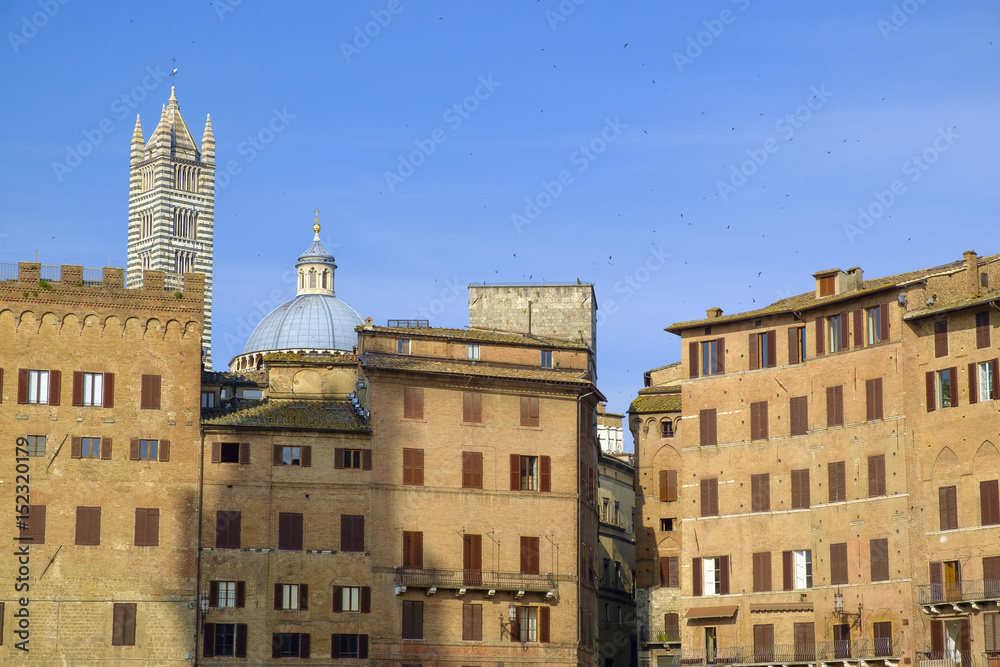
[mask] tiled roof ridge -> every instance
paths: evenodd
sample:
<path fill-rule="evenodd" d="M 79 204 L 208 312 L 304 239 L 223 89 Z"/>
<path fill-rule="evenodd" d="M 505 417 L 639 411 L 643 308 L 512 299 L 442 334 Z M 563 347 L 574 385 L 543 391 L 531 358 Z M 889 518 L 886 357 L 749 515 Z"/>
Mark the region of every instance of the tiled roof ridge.
<path fill-rule="evenodd" d="M 375 326 L 367 328 L 360 326 L 355 329 L 360 332 L 366 331 L 380 333 L 406 333 L 415 337 L 448 338 L 481 342 L 528 344 L 536 346 L 559 347 L 582 349 L 588 349 L 585 342 L 532 334 L 518 333 L 493 329 L 471 328 L 429 327 L 389 327 Z"/>

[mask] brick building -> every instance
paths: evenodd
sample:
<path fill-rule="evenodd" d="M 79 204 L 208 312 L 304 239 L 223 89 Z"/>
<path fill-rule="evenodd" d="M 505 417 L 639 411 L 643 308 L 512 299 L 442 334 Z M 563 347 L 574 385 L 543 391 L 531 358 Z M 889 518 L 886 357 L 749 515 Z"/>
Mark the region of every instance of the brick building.
<path fill-rule="evenodd" d="M 996 404 L 997 314 L 1000 255 L 981 258 L 972 252 L 953 264 L 865 281 L 859 268 L 815 273 L 815 289 L 756 311 L 727 316 L 712 308 L 704 319 L 669 326 L 682 340 L 682 410 L 677 467 L 642 469 L 652 462 L 640 455 L 640 474 L 677 476 L 676 503 L 680 516 L 679 584 L 681 652 L 686 665 L 723 659 L 734 664 L 834 662 L 850 664 L 894 664 L 908 660 L 930 665 L 985 664 L 1000 648 L 997 602 L 1000 598 L 1000 515 Z M 657 525 L 640 528 L 639 542 L 657 540 Z"/>

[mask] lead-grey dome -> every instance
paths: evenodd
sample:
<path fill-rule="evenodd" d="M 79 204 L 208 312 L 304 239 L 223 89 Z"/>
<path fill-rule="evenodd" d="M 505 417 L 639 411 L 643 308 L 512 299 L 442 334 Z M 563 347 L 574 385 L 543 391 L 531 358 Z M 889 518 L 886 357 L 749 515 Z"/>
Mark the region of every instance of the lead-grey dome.
<path fill-rule="evenodd" d="M 354 328 L 364 323 L 362 317 L 346 303 L 329 294 L 301 294 L 271 312 L 257 325 L 247 341 L 243 354 L 267 351 L 294 350 L 341 350 L 350 352 L 357 344 L 357 334 Z"/>

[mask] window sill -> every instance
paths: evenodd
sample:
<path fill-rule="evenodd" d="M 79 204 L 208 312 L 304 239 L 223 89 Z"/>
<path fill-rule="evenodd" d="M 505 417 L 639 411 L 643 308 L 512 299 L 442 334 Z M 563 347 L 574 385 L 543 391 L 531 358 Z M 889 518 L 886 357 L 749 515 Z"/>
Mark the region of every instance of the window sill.
<path fill-rule="evenodd" d="M 467 422 L 463 421 L 459 423 L 461 426 L 476 427 L 485 427 L 485 424 L 482 422 Z"/>
<path fill-rule="evenodd" d="M 538 426 L 528 426 L 520 425 L 519 424 L 518 429 L 524 430 L 543 431 L 542 427 Z"/>

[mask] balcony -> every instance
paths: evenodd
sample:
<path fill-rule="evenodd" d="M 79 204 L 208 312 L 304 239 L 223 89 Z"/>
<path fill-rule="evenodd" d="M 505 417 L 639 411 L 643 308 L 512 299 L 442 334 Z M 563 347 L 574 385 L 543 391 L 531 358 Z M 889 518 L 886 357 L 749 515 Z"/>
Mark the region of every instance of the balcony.
<path fill-rule="evenodd" d="M 727 665 L 820 664 L 826 663 L 843 665 L 852 663 L 899 663 L 902 659 L 901 640 L 860 639 L 852 641 L 823 642 L 814 644 L 790 644 L 761 647 L 748 646 L 720 647 L 713 652 L 683 650 L 679 664 L 689 666 Z"/>
<path fill-rule="evenodd" d="M 555 576 L 551 574 L 528 574 L 517 572 L 507 572 L 484 570 L 420 569 L 394 568 L 396 586 L 401 587 L 425 589 L 475 590 L 548 593 L 557 589 Z"/>
<path fill-rule="evenodd" d="M 634 526 L 630 520 L 627 521 L 624 515 L 620 512 L 616 515 L 613 510 L 606 511 L 602 508 L 598 510 L 600 523 L 604 525 L 616 528 L 622 531 L 628 536 L 634 538 Z"/>
<path fill-rule="evenodd" d="M 941 651 L 918 653 L 917 667 L 1000 667 L 1000 652 L 974 653 L 970 651 L 961 651 L 948 654 Z"/>
<path fill-rule="evenodd" d="M 977 603 L 988 601 L 1000 601 L 1000 579 L 987 579 L 983 580 L 971 580 L 919 586 L 919 603 L 926 608 L 925 613 L 935 614 L 941 612 L 962 611 L 961 605 L 966 605 L 978 609 Z"/>

